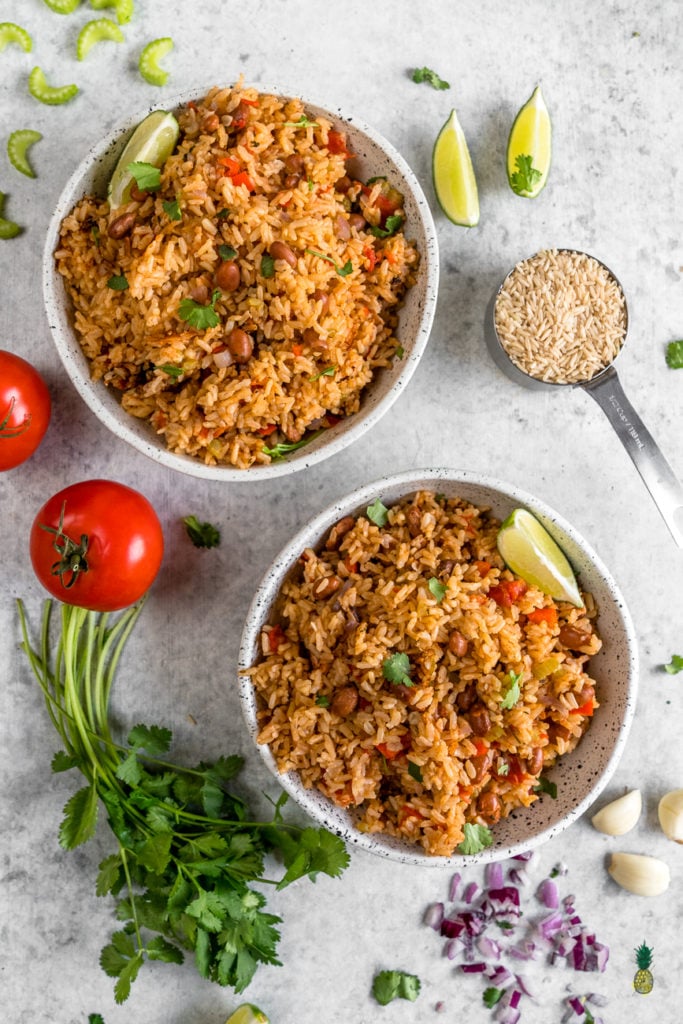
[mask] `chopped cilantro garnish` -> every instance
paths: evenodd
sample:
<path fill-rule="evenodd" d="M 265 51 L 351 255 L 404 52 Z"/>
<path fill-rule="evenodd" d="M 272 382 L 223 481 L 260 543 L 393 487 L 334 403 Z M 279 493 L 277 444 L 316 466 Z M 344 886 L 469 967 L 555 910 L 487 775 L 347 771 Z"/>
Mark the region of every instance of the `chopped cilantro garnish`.
<path fill-rule="evenodd" d="M 156 190 L 160 187 L 161 179 L 160 169 L 153 165 L 145 162 L 133 162 L 128 164 L 126 169 L 134 178 L 138 188 L 142 191 L 152 191 Z"/>
<path fill-rule="evenodd" d="M 210 548 L 217 547 L 220 542 L 220 531 L 212 524 L 208 522 L 200 522 L 194 515 L 190 515 L 183 518 L 182 521 L 185 526 L 187 534 L 195 547 L 202 548 Z"/>
<path fill-rule="evenodd" d="M 298 121 L 294 122 L 283 122 L 284 126 L 291 127 L 317 127 L 319 126 L 317 122 L 309 120 L 305 115 L 303 115 Z"/>
<path fill-rule="evenodd" d="M 221 244 L 218 248 L 218 254 L 223 262 L 235 260 L 237 252 L 232 246 L 225 244 Z"/>
<path fill-rule="evenodd" d="M 367 507 L 366 512 L 369 519 L 379 527 L 384 527 L 388 521 L 388 509 L 378 497 L 373 504 Z"/>
<path fill-rule="evenodd" d="M 385 238 L 394 235 L 399 229 L 403 223 L 403 217 L 399 214 L 394 214 L 387 217 L 384 228 L 377 226 L 371 226 L 368 231 L 374 236 L 378 238 Z"/>
<path fill-rule="evenodd" d="M 500 761 L 496 769 L 496 775 L 504 777 L 508 775 L 510 770 L 510 764 L 506 761 Z"/>
<path fill-rule="evenodd" d="M 667 345 L 666 360 L 668 366 L 674 369 L 683 368 L 683 339 L 672 341 Z"/>
<path fill-rule="evenodd" d="M 91 228 L 91 236 L 96 246 L 100 246 L 100 230 L 98 224 L 93 224 Z"/>
<path fill-rule="evenodd" d="M 669 663 L 664 665 L 664 668 L 666 672 L 673 675 L 683 671 L 683 656 L 677 654 L 673 654 Z"/>
<path fill-rule="evenodd" d="M 520 194 L 533 191 L 535 186 L 542 177 L 542 173 L 532 166 L 532 157 L 529 155 L 520 155 L 516 157 L 515 164 L 517 171 L 510 176 L 510 185 L 515 193 Z"/>
<path fill-rule="evenodd" d="M 261 276 L 268 279 L 273 277 L 275 273 L 275 259 L 268 253 L 264 253 L 261 259 L 260 268 Z"/>
<path fill-rule="evenodd" d="M 557 799 L 557 785 L 543 776 L 540 776 L 538 780 L 538 785 L 534 787 L 533 792 L 539 794 L 546 793 L 553 799 Z"/>
<path fill-rule="evenodd" d="M 217 326 L 220 319 L 214 308 L 216 302 L 221 293 L 219 289 L 214 289 L 209 304 L 203 305 L 190 298 L 183 299 L 180 303 L 178 310 L 178 317 L 198 330 L 203 330 Z"/>
<path fill-rule="evenodd" d="M 398 997 L 411 1001 L 415 1001 L 420 992 L 421 984 L 418 977 L 399 970 L 385 970 L 378 973 L 373 980 L 372 993 L 377 1002 L 381 1005 L 386 1005 Z"/>
<path fill-rule="evenodd" d="M 417 782 L 422 783 L 423 779 L 422 771 L 419 765 L 409 760 L 408 761 L 408 772 L 411 777 Z"/>
<path fill-rule="evenodd" d="M 415 68 L 412 75 L 412 81 L 419 84 L 425 82 L 432 86 L 435 90 L 445 90 L 450 88 L 450 84 L 444 80 L 434 71 L 427 67 Z"/>
<path fill-rule="evenodd" d="M 321 434 L 323 430 L 318 430 L 306 436 L 297 442 L 287 443 L 288 442 L 279 443 L 272 447 L 264 445 L 262 452 L 268 455 L 275 460 L 283 458 L 287 454 L 303 447 Z"/>
<path fill-rule="evenodd" d="M 400 359 L 402 359 L 405 353 L 404 347 L 398 344 L 395 350 L 395 356 Z"/>
<path fill-rule="evenodd" d="M 350 259 L 341 267 L 337 265 L 333 258 L 316 250 L 306 247 L 305 252 L 318 257 L 330 263 L 334 266 L 336 271 L 339 276 L 344 277 L 351 273 L 353 269 L 353 265 Z"/>
<path fill-rule="evenodd" d="M 414 684 L 410 677 L 411 666 L 408 655 L 403 652 L 398 652 L 386 658 L 382 664 L 382 672 L 385 679 L 393 684 L 398 684 L 409 687 L 413 686 Z"/>
<path fill-rule="evenodd" d="M 503 995 L 504 990 L 491 986 L 486 988 L 483 994 L 483 1001 L 485 1006 L 490 1009 L 494 1007 L 499 1002 Z"/>
<path fill-rule="evenodd" d="M 98 1013 L 93 1013 L 88 1015 L 88 1024 L 104 1024 L 104 1020 L 102 1016 Z"/>
<path fill-rule="evenodd" d="M 336 366 L 332 365 L 310 377 L 308 382 L 314 382 L 318 380 L 323 377 L 329 376 L 330 377 L 334 376 L 337 368 Z"/>
<path fill-rule="evenodd" d="M 178 199 L 170 201 L 163 201 L 162 206 L 169 219 L 173 221 L 178 221 L 182 220 L 182 214 L 180 208 Z"/>
<path fill-rule="evenodd" d="M 516 674 L 511 670 L 509 673 L 509 679 L 508 686 L 501 700 L 501 707 L 504 709 L 511 709 L 516 705 L 519 700 L 521 692 L 519 683 L 522 679 L 522 674 Z"/>
<path fill-rule="evenodd" d="M 307 180 L 308 191 L 310 192 L 313 191 L 314 187 L 314 181 L 309 177 Z"/>
<path fill-rule="evenodd" d="M 163 364 L 158 366 L 155 368 L 162 371 L 171 377 L 176 379 L 182 376 L 184 371 L 181 367 L 171 364 Z"/>
<path fill-rule="evenodd" d="M 447 591 L 447 586 L 440 581 L 435 577 L 431 577 L 428 582 L 428 588 L 439 604 L 441 603 Z"/>
<path fill-rule="evenodd" d="M 457 847 L 457 851 L 465 855 L 470 855 L 475 854 L 492 845 L 493 839 L 490 830 L 487 826 L 477 824 L 465 823 L 463 827 L 464 837 L 462 841 Z"/>
<path fill-rule="evenodd" d="M 226 218 L 226 217 L 230 216 L 231 212 L 230 208 L 224 208 L 217 212 L 217 218 L 222 219 Z"/>
<path fill-rule="evenodd" d="M 330 700 L 328 696 L 324 694 L 319 694 L 316 699 L 316 705 L 327 709 L 330 705 Z"/>
<path fill-rule="evenodd" d="M 513 924 L 506 920 L 502 920 L 496 919 L 495 923 L 501 930 L 505 931 L 509 931 L 513 929 Z"/>
<path fill-rule="evenodd" d="M 129 288 L 129 284 L 125 275 L 112 275 L 107 282 L 107 287 L 115 291 L 122 291 Z"/>

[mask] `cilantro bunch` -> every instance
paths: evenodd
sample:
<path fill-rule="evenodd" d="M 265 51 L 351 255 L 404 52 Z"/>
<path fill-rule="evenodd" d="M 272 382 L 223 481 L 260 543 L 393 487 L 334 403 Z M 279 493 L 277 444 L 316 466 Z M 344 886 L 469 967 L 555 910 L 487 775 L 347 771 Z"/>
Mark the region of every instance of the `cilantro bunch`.
<path fill-rule="evenodd" d="M 280 889 L 306 874 L 313 880 L 320 871 L 336 878 L 350 860 L 341 839 L 324 830 L 286 824 L 281 814 L 286 794 L 275 803 L 272 821 L 254 821 L 246 802 L 232 792 L 229 785 L 242 767 L 242 758 L 232 755 L 190 768 L 177 765 L 167 757 L 172 737 L 170 730 L 157 726 L 136 725 L 129 733 L 126 746 L 113 741 L 108 715 L 109 697 L 119 656 L 143 606 L 141 602 L 116 617 L 62 604 L 61 630 L 54 658 L 50 648 L 52 601 L 46 601 L 37 648 L 31 646 L 23 603 L 18 602 L 24 650 L 44 695 L 50 717 L 64 745 L 51 761 L 54 772 L 78 768 L 86 782 L 66 803 L 58 842 L 70 850 L 93 837 L 102 805 L 117 846 L 100 864 L 96 887 L 97 895 L 111 894 L 116 900 L 116 918 L 122 923 L 102 950 L 100 962 L 105 972 L 115 979 L 115 1001 L 123 1002 L 146 959 L 181 964 L 185 951 L 192 953 L 201 976 L 240 992 L 248 985 L 260 963 L 276 964 L 280 918 L 266 911 L 266 896 L 253 885 L 270 884 Z M 272 851 L 280 853 L 286 870 L 278 881 L 265 876 L 265 856 Z"/>

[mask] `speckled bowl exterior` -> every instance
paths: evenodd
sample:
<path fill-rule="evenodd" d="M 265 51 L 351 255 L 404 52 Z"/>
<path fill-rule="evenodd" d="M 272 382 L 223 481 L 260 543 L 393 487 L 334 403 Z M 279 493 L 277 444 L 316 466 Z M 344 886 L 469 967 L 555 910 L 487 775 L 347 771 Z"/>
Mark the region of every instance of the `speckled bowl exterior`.
<path fill-rule="evenodd" d="M 405 355 L 390 368 L 380 369 L 362 397 L 359 412 L 347 418 L 283 460 L 242 470 L 226 466 L 208 466 L 191 456 L 170 452 L 148 423 L 132 417 L 122 409 L 117 394 L 102 383 L 91 380 L 89 367 L 72 325 L 72 313 L 61 276 L 57 271 L 53 254 L 58 245 L 61 221 L 85 194 L 106 195 L 108 181 L 128 137 L 149 111 L 139 112 L 95 145 L 72 175 L 58 201 L 48 229 L 43 259 L 43 291 L 48 320 L 59 355 L 71 380 L 86 404 L 113 434 L 165 467 L 204 479 L 236 482 L 257 481 L 283 476 L 315 464 L 348 446 L 376 423 L 403 391 L 413 374 L 427 344 L 435 311 L 439 273 L 438 243 L 430 208 L 417 179 L 403 157 L 375 130 L 338 109 L 330 110 L 305 101 L 308 115 L 328 118 L 346 132 L 354 156 L 353 171 L 364 180 L 373 176 L 385 176 L 404 194 L 406 219 L 404 229 L 406 236 L 414 240 L 422 257 L 416 283 L 408 292 L 400 312 L 396 335 Z M 173 110 L 206 94 L 211 84 L 171 99 L 164 108 Z M 260 92 L 277 94 L 279 90 L 255 83 Z"/>
<path fill-rule="evenodd" d="M 332 525 L 345 515 L 363 512 L 378 496 L 387 506 L 419 490 L 431 490 L 466 499 L 476 505 L 489 507 L 501 521 L 515 508 L 524 507 L 534 514 L 544 525 L 569 557 L 582 587 L 593 595 L 600 613 L 596 624 L 604 644 L 601 652 L 590 660 L 590 674 L 595 678 L 600 705 L 578 747 L 545 775 L 558 786 L 556 800 L 544 793 L 530 808 L 521 808 L 492 828 L 494 845 L 474 856 L 431 857 L 414 845 L 383 834 L 363 834 L 355 828 L 353 813 L 338 807 L 316 790 L 305 789 L 296 773 L 279 774 L 269 747 L 256 744 L 262 757 L 284 788 L 313 819 L 361 849 L 408 864 L 461 867 L 468 864 L 498 861 L 532 849 L 566 829 L 595 801 L 615 770 L 625 746 L 636 706 L 637 688 L 637 644 L 631 618 L 616 582 L 595 552 L 568 522 L 543 502 L 515 486 L 468 471 L 440 468 L 408 472 L 373 482 L 334 503 L 303 528 L 282 551 L 264 577 L 249 610 L 239 651 L 240 693 L 245 719 L 255 744 L 258 730 L 256 721 L 257 703 L 253 685 L 243 672 L 260 658 L 259 639 L 262 626 L 271 621 L 282 582 L 297 569 L 297 561 L 303 549 L 320 545 Z"/>

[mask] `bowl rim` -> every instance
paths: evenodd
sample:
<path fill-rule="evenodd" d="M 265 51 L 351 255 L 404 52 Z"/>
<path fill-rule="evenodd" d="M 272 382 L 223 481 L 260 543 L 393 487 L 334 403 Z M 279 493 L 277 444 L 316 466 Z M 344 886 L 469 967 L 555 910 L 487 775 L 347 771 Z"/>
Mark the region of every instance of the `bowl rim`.
<path fill-rule="evenodd" d="M 333 108 L 262 83 L 243 84 L 243 88 L 256 88 L 261 93 L 300 99 L 308 107 L 336 122 L 343 121 L 350 129 L 366 136 L 397 168 L 407 183 L 424 233 L 424 251 L 420 251 L 422 271 L 425 275 L 414 342 L 386 393 L 367 411 L 360 410 L 331 429 L 322 437 L 282 460 L 242 469 L 230 466 L 209 466 L 193 457 L 154 445 L 153 439 L 135 431 L 132 423 L 116 415 L 100 397 L 101 382 L 95 382 L 82 369 L 74 342 L 81 348 L 72 326 L 64 330 L 55 311 L 62 308 L 61 284 L 54 260 L 62 221 L 78 200 L 74 196 L 85 191 L 79 184 L 108 158 L 111 149 L 138 125 L 149 112 L 158 109 L 175 110 L 193 100 L 201 99 L 216 82 L 204 87 L 194 87 L 171 96 L 162 104 L 154 104 L 126 117 L 88 149 L 62 188 L 47 229 L 42 258 L 43 300 L 52 339 L 68 377 L 87 406 L 114 435 L 162 466 L 198 478 L 234 483 L 258 482 L 283 476 L 312 466 L 345 449 L 375 425 L 394 403 L 412 378 L 429 340 L 437 305 L 439 277 L 439 257 L 438 238 L 430 206 L 416 174 L 395 147 L 374 128 L 341 107 Z"/>
<path fill-rule="evenodd" d="M 569 828 L 595 801 L 613 776 L 626 746 L 635 712 L 638 688 L 638 652 L 636 632 L 621 590 L 609 570 L 592 547 L 564 517 L 541 499 L 506 481 L 469 470 L 434 467 L 406 471 L 366 483 L 330 503 L 292 537 L 276 557 L 260 582 L 247 613 L 238 651 L 238 681 L 241 707 L 253 743 L 264 762 L 281 786 L 309 816 L 350 843 L 373 854 L 411 865 L 458 868 L 504 860 L 532 850 Z M 387 845 L 378 846 L 373 836 L 359 832 L 351 823 L 344 827 L 330 815 L 340 811 L 317 790 L 307 790 L 301 785 L 296 772 L 280 774 L 268 745 L 257 744 L 255 715 L 257 700 L 250 678 L 243 673 L 253 665 L 261 628 L 288 572 L 292 570 L 303 548 L 319 543 L 326 530 L 345 514 L 350 514 L 382 493 L 399 488 L 404 496 L 441 482 L 474 486 L 497 492 L 503 497 L 526 507 L 543 518 L 546 526 L 556 525 L 582 552 L 602 579 L 611 597 L 624 631 L 626 646 L 625 686 L 620 726 L 609 757 L 602 771 L 581 799 L 560 819 L 530 838 L 501 847 L 494 845 L 474 855 L 433 856 L 400 841 L 386 842 L 391 838 L 379 833 Z M 330 816 L 321 808 L 321 804 L 329 806 Z"/>

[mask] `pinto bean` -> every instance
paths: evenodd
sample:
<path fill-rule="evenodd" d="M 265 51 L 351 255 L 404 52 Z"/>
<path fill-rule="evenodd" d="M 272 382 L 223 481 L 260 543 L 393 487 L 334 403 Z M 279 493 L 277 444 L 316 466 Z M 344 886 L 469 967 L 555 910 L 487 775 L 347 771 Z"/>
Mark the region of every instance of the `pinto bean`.
<path fill-rule="evenodd" d="M 458 657 L 463 657 L 467 652 L 469 646 L 469 642 L 459 631 L 455 630 L 450 634 L 448 642 L 448 648 L 451 653 Z"/>
<path fill-rule="evenodd" d="M 345 686 L 335 691 L 330 706 L 330 711 L 342 717 L 346 717 L 354 712 L 358 704 L 359 698 L 358 692 L 354 686 Z"/>
<path fill-rule="evenodd" d="M 406 513 L 406 519 L 409 531 L 412 537 L 417 537 L 421 532 L 421 511 L 415 506 L 410 506 Z"/>
<path fill-rule="evenodd" d="M 331 529 L 330 534 L 326 543 L 327 550 L 337 550 L 341 542 L 341 538 L 347 534 L 352 529 L 355 524 L 355 518 L 350 515 L 344 517 Z"/>
<path fill-rule="evenodd" d="M 284 181 L 284 185 L 286 189 L 294 189 L 299 183 L 302 177 L 298 174 L 290 174 L 285 177 Z"/>
<path fill-rule="evenodd" d="M 560 629 L 559 636 L 560 643 L 572 650 L 577 650 L 589 643 L 592 633 L 589 631 L 581 629 L 573 625 L 567 624 Z"/>
<path fill-rule="evenodd" d="M 338 239 L 342 241 L 348 241 L 351 236 L 351 230 L 348 219 L 341 214 L 337 214 L 335 218 L 335 232 Z"/>
<path fill-rule="evenodd" d="M 130 191 L 130 195 L 133 200 L 137 202 L 142 202 L 146 199 L 149 194 L 148 192 L 143 190 L 139 189 L 135 181 L 131 186 Z"/>
<path fill-rule="evenodd" d="M 486 754 L 473 756 L 469 760 L 474 770 L 474 776 L 472 776 L 472 782 L 476 784 L 482 781 L 490 769 L 492 758 L 492 752 L 489 750 Z"/>
<path fill-rule="evenodd" d="M 349 224 L 352 229 L 363 230 L 367 227 L 367 223 L 365 217 L 359 213 L 355 212 L 350 214 L 349 219 Z"/>
<path fill-rule="evenodd" d="M 575 698 L 577 701 L 577 706 L 580 707 L 595 699 L 595 688 L 590 684 L 585 684 L 579 692 L 575 694 Z"/>
<path fill-rule="evenodd" d="M 289 174 L 293 174 L 302 175 L 305 169 L 305 165 L 303 157 L 298 154 L 294 153 L 287 156 L 284 161 L 284 166 Z"/>
<path fill-rule="evenodd" d="M 533 776 L 539 775 L 542 771 L 544 762 L 543 749 L 539 747 L 533 748 L 529 756 L 526 760 L 526 765 L 528 773 Z"/>
<path fill-rule="evenodd" d="M 233 328 L 228 335 L 226 339 L 226 343 L 229 350 L 237 363 L 246 363 L 252 355 L 254 346 L 253 340 L 249 334 L 239 328 Z"/>
<path fill-rule="evenodd" d="M 218 267 L 215 274 L 215 283 L 222 291 L 229 292 L 235 291 L 239 287 L 241 280 L 241 274 L 240 269 L 234 260 L 227 260 L 222 262 Z"/>
<path fill-rule="evenodd" d="M 477 699 L 476 685 L 470 684 L 455 697 L 455 704 L 459 711 L 466 712 L 471 708 Z"/>
<path fill-rule="evenodd" d="M 117 217 L 109 223 L 107 231 L 110 238 L 118 240 L 129 234 L 136 222 L 136 215 L 132 210 Z"/>
<path fill-rule="evenodd" d="M 455 566 L 455 561 L 451 559 L 446 559 L 439 562 L 437 571 L 440 578 L 445 579 L 449 578 L 452 573 Z"/>
<path fill-rule="evenodd" d="M 219 126 L 220 122 L 218 115 L 215 113 L 210 113 L 204 117 L 202 124 L 202 130 L 207 133 L 212 133 L 216 131 Z"/>
<path fill-rule="evenodd" d="M 327 310 L 329 303 L 329 297 L 327 293 L 320 289 L 316 289 L 311 296 L 312 301 L 316 303 L 321 302 L 321 313 L 324 314 Z"/>
<path fill-rule="evenodd" d="M 337 192 L 344 194 L 349 191 L 352 185 L 352 180 L 348 175 L 344 175 L 338 179 L 335 184 L 335 188 Z"/>
<path fill-rule="evenodd" d="M 549 725 L 549 735 L 552 742 L 558 739 L 560 739 L 566 742 L 570 738 L 572 734 L 570 729 L 556 722 L 551 722 Z"/>
<path fill-rule="evenodd" d="M 269 249 L 269 253 L 275 260 L 284 260 L 293 268 L 297 268 L 297 258 L 290 246 L 279 240 L 272 243 Z"/>
<path fill-rule="evenodd" d="M 478 736 L 485 736 L 491 728 L 491 722 L 489 714 L 487 710 L 483 705 L 480 705 L 470 710 L 467 717 L 472 728 L 473 733 Z"/>
<path fill-rule="evenodd" d="M 317 600 L 325 599 L 335 593 L 341 585 L 341 580 L 336 576 L 329 576 L 327 577 L 322 577 L 315 581 L 312 588 L 312 596 Z"/>
<path fill-rule="evenodd" d="M 478 814 L 492 824 L 496 823 L 500 819 L 502 811 L 502 804 L 498 795 L 490 791 L 487 791 L 479 795 L 477 802 L 477 810 Z"/>
<path fill-rule="evenodd" d="M 205 282 L 200 279 L 193 283 L 190 288 L 190 297 L 196 302 L 200 304 L 207 304 L 209 297 L 209 291 Z"/>

